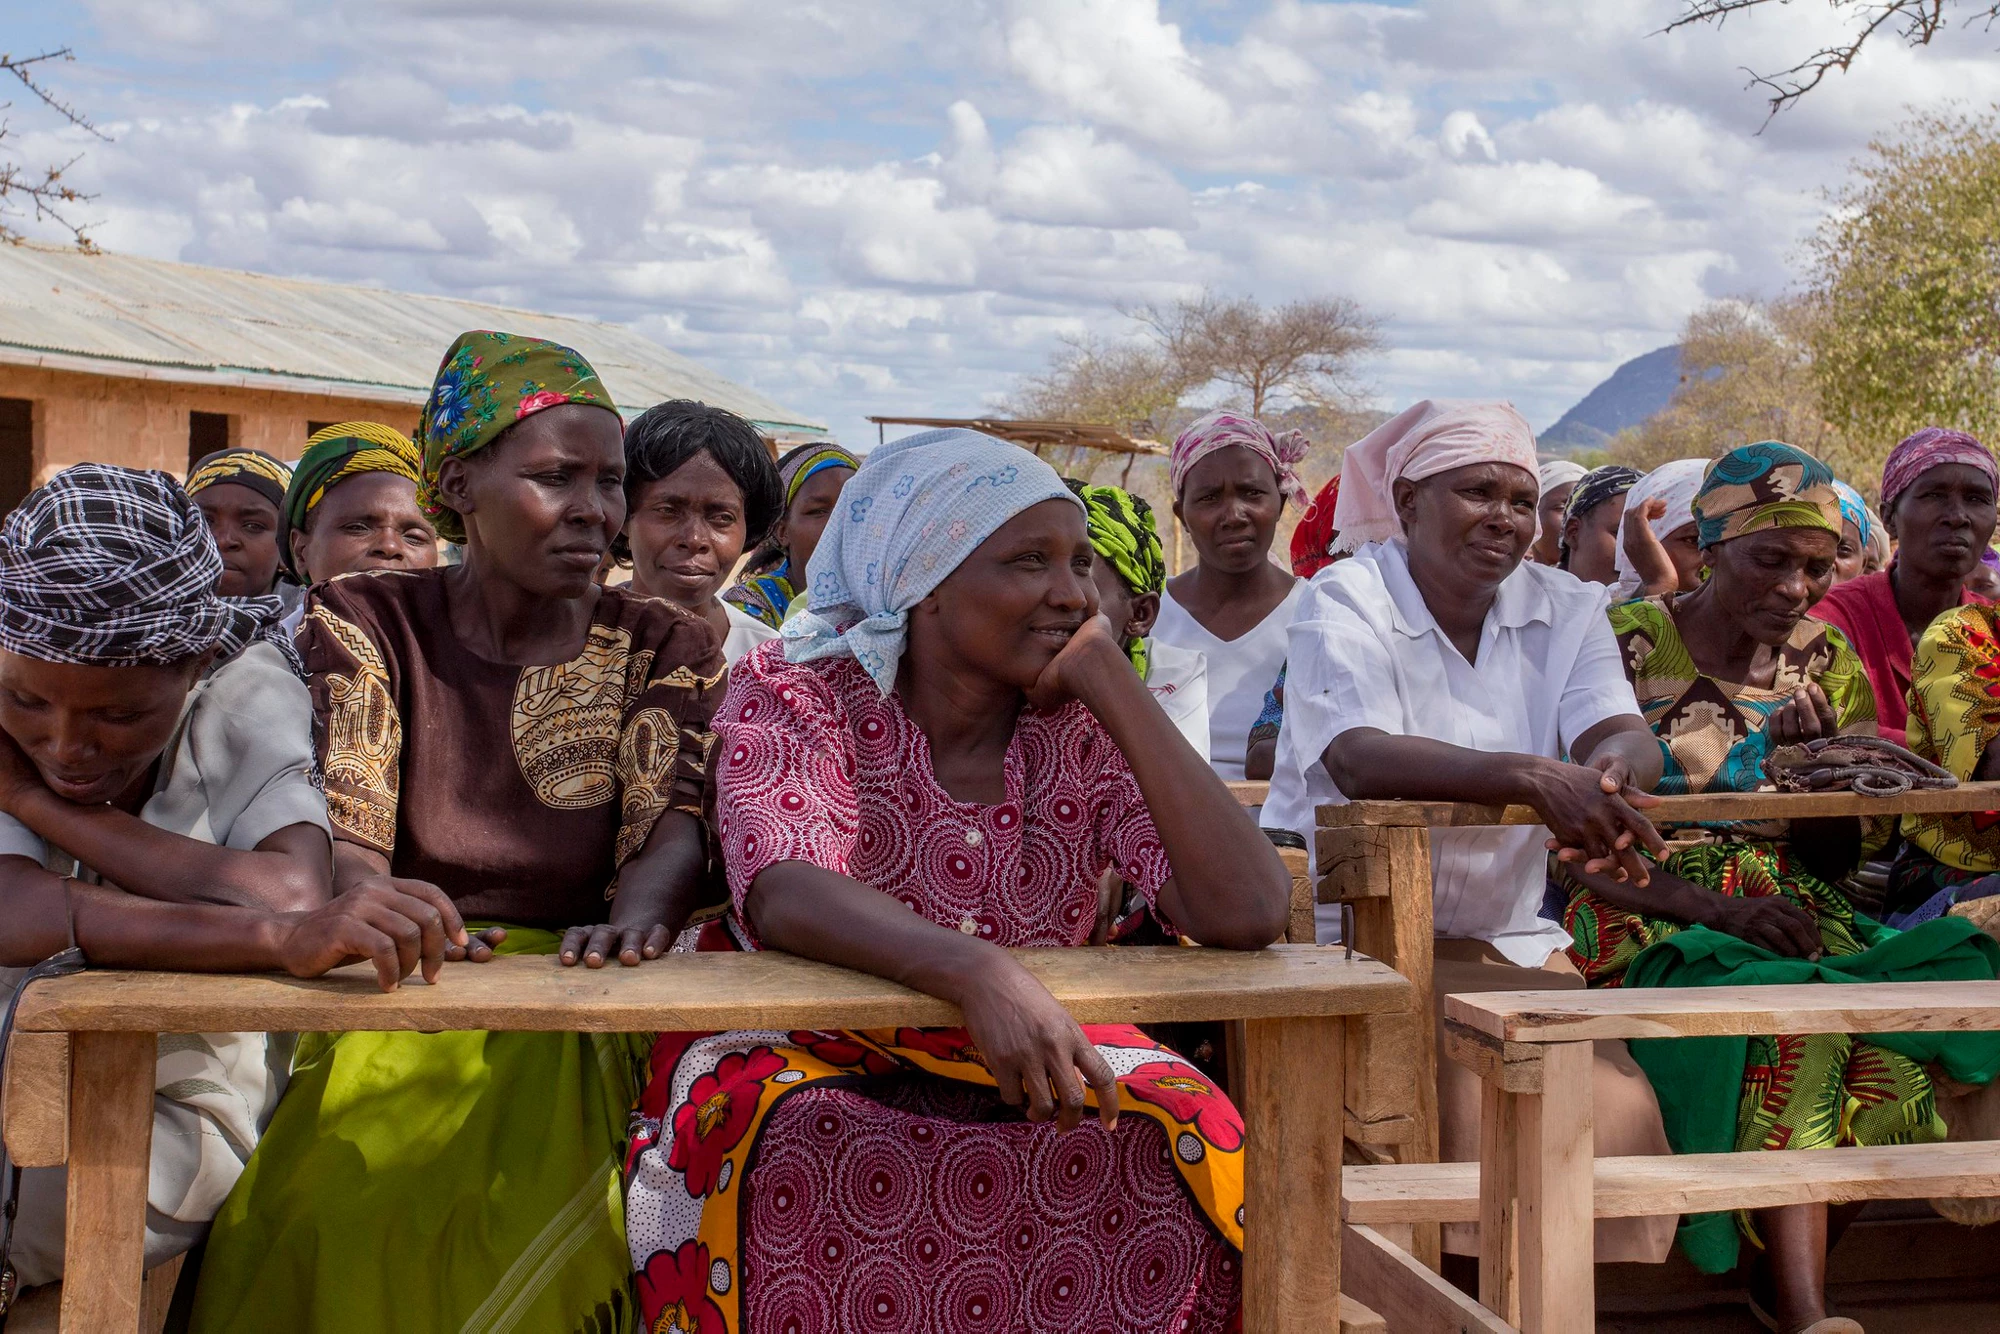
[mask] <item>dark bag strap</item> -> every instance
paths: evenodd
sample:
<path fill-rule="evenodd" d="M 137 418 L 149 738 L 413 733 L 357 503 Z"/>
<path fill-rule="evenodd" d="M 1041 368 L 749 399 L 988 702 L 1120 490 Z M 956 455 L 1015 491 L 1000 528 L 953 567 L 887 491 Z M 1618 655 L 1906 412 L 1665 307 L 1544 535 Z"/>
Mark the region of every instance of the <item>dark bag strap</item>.
<path fill-rule="evenodd" d="M 83 953 L 76 943 L 73 909 L 69 901 L 69 877 L 63 880 L 69 944 L 67 948 L 32 967 L 20 981 L 0 1018 L 0 1062 L 4 1059 L 19 1003 L 30 983 L 46 978 L 65 976 L 83 971 L 87 965 Z M 5 1198 L 0 1210 L 5 1225 L 0 1225 L 0 1331 L 4 1331 L 8 1315 L 18 1291 L 18 1276 L 11 1263 L 11 1249 L 19 1200 L 22 1168 L 13 1164 L 0 1135 L 0 1176 L 5 1178 Z"/>

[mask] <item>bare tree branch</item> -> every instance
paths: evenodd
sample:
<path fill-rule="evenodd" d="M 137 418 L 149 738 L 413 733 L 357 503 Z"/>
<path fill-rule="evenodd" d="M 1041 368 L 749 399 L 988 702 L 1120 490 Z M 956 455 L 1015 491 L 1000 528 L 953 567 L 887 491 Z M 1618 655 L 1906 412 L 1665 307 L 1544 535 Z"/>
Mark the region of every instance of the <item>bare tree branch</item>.
<path fill-rule="evenodd" d="M 31 210 L 35 221 L 51 221 L 69 233 L 78 247 L 87 251 L 95 248 L 88 234 L 88 224 L 74 219 L 73 208 L 96 197 L 82 193 L 66 182 L 65 175 L 80 158 L 79 154 L 60 164 L 50 164 L 38 173 L 11 160 L 0 161 L 0 241 L 17 244 L 26 237 L 9 219 Z M 0 53 L 0 75 L 12 75 L 44 105 L 70 125 L 108 143 L 109 137 L 74 106 L 56 96 L 39 78 L 39 67 L 51 61 L 70 62 L 75 56 L 66 46 L 23 58 Z M 12 133 L 11 120 L 0 120 L 0 147 Z M 11 109 L 12 103 L 0 103 L 0 110 Z"/>
<path fill-rule="evenodd" d="M 1886 27 L 1893 27 L 1905 44 L 1913 48 L 1928 45 L 1948 24 L 1951 10 L 1963 9 L 1967 26 L 1981 21 L 1989 28 L 2000 19 L 2000 0 L 1825 0 L 1833 10 L 1855 10 L 1858 25 L 1849 40 L 1820 48 L 1788 69 L 1765 74 L 1746 69 L 1751 86 L 1770 89 L 1770 115 L 1775 116 L 1816 88 L 1830 72 L 1847 72 L 1866 44 Z M 1790 5 L 1794 0 L 1683 0 L 1683 12 L 1661 30 L 1662 34 L 1705 22 L 1720 26 L 1731 17 L 1769 4 Z"/>

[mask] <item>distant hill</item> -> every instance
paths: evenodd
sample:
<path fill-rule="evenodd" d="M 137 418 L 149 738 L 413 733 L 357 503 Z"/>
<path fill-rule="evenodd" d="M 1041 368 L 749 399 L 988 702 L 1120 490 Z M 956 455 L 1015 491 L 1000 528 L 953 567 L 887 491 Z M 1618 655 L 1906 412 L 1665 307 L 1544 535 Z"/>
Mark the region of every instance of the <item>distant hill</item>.
<path fill-rule="evenodd" d="M 1572 408 L 1537 441 L 1543 453 L 1565 453 L 1578 450 L 1603 448 L 1618 431 L 1637 425 L 1665 407 L 1680 381 L 1680 350 L 1677 344 L 1655 350 L 1623 364 Z"/>

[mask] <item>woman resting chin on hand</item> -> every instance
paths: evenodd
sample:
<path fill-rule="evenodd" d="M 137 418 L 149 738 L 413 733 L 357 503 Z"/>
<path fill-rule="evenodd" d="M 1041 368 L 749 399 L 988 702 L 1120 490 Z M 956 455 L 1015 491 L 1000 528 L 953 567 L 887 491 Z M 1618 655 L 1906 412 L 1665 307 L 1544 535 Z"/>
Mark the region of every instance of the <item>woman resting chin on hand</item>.
<path fill-rule="evenodd" d="M 629 1168 L 627 1222 L 643 1322 L 735 1329 L 834 1328 L 863 1300 L 901 1330 L 955 1331 L 974 1302 L 996 1328 L 1026 1327 L 1030 1311 L 1060 1311 L 1062 1327 L 1226 1329 L 1238 1304 L 1242 1128 L 1236 1109 L 1196 1068 L 1129 1026 L 1079 1026 L 1007 949 L 1083 945 L 1097 921 L 1099 875 L 1112 867 L 1181 931 L 1213 947 L 1260 949 L 1283 931 L 1290 882 L 1274 850 L 1152 697 L 1099 609 L 1084 508 L 1048 466 L 1021 449 L 966 430 L 913 435 L 867 455 L 819 543 L 808 609 L 736 665 L 717 719 L 717 810 L 740 944 L 771 947 L 887 977 L 961 1006 L 964 1028 L 883 1032 L 671 1034 L 656 1047 Z M 909 1261 L 844 1238 L 904 1237 Z M 1042 1235 L 1062 1242 L 1023 1256 L 1014 1239 Z M 801 1251 L 788 1238 L 836 1238 Z"/>

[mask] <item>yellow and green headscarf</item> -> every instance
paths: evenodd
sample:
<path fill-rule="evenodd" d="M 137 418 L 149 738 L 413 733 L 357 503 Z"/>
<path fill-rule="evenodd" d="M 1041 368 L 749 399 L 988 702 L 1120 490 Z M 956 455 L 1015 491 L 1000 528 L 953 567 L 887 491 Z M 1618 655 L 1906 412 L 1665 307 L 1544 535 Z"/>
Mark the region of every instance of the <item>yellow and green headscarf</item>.
<path fill-rule="evenodd" d="M 443 461 L 483 450 L 516 422 L 547 408 L 569 403 L 594 405 L 616 413 L 616 406 L 591 365 L 573 349 L 547 340 L 494 331 L 472 331 L 459 335 L 443 358 L 413 439 L 422 456 L 418 501 L 441 538 L 455 543 L 466 540 L 462 519 L 437 495 L 436 486 Z"/>
<path fill-rule="evenodd" d="M 1149 503 L 1117 487 L 1092 485 L 1065 478 L 1066 485 L 1084 502 L 1089 536 L 1096 555 L 1109 563 L 1133 594 L 1160 593 L 1164 588 L 1166 569 L 1163 550 Z M 1147 646 L 1143 639 L 1135 637 L 1128 642 L 1127 651 L 1143 680 L 1148 674 Z"/>
<path fill-rule="evenodd" d="M 280 509 L 279 553 L 287 571 L 303 583 L 305 575 L 294 565 L 289 540 L 291 532 L 307 528 L 312 512 L 336 484 L 363 473 L 384 472 L 418 482 L 422 459 L 415 445 L 397 430 L 377 422 L 343 422 L 320 430 L 309 438 L 306 450 L 292 470 L 292 478 Z"/>
<path fill-rule="evenodd" d="M 1706 547 L 1754 532 L 1777 528 L 1821 529 L 1839 535 L 1842 521 L 1841 500 L 1831 468 L 1803 450 L 1782 442 L 1764 441 L 1735 448 L 1711 463 L 1692 505 L 1700 544 Z"/>
<path fill-rule="evenodd" d="M 213 485 L 226 483 L 244 486 L 264 497 L 282 512 L 291 474 L 286 465 L 263 451 L 246 448 L 228 448 L 206 455 L 190 471 L 183 489 L 191 497 Z"/>

